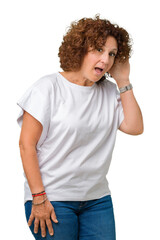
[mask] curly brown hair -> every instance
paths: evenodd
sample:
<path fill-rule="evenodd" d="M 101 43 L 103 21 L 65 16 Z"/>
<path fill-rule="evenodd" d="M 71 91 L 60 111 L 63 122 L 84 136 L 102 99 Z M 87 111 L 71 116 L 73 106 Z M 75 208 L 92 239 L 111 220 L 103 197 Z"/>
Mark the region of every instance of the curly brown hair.
<path fill-rule="evenodd" d="M 59 47 L 59 51 L 58 55 L 60 58 L 60 67 L 65 71 L 78 71 L 81 67 L 84 57 L 87 54 L 89 47 L 96 49 L 103 47 L 105 44 L 108 36 L 113 36 L 117 41 L 118 47 L 118 51 L 116 55 L 115 62 L 117 58 L 120 62 L 125 62 L 131 55 L 131 46 L 132 48 L 131 39 L 128 33 L 125 29 L 120 27 L 116 24 L 112 24 L 109 20 L 104 19 L 100 19 L 99 15 L 95 15 L 95 19 L 89 18 L 83 18 L 78 21 L 72 22 L 67 32 L 63 37 L 62 45 Z M 100 82 L 106 78 L 102 77 L 98 82 Z"/>

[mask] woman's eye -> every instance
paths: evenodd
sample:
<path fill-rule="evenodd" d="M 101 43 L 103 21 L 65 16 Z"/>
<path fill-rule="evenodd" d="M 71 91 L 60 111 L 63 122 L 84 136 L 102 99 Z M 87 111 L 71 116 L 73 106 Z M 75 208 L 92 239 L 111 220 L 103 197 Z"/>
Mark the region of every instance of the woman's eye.
<path fill-rule="evenodd" d="M 102 52 L 104 50 L 100 48 L 97 49 L 98 52 Z"/>
<path fill-rule="evenodd" d="M 112 51 L 109 55 L 113 57 L 117 56 L 115 55 L 117 54 L 113 52 Z"/>

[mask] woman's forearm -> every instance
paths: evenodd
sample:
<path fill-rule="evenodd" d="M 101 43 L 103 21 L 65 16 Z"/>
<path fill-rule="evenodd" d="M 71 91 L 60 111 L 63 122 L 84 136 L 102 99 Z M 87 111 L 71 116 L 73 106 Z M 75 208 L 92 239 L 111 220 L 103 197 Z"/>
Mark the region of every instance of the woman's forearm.
<path fill-rule="evenodd" d="M 44 190 L 44 188 L 40 172 L 39 166 L 36 149 L 34 146 L 29 145 L 25 145 L 21 144 L 19 147 L 20 149 L 20 153 L 22 161 L 23 167 L 26 177 L 28 181 L 29 186 L 32 193 L 36 193 L 40 192 Z"/>
<path fill-rule="evenodd" d="M 136 100 L 134 95 L 133 90 L 129 90 L 124 93 L 121 93 L 120 95 L 122 103 L 124 114 L 124 120 L 126 125 L 130 131 L 131 133 L 140 134 L 143 132 L 143 119 L 141 111 L 139 106 Z"/>
<path fill-rule="evenodd" d="M 143 131 L 143 119 L 141 111 L 139 106 L 134 96 L 133 91 L 134 90 L 130 90 L 120 94 L 121 99 L 124 113 L 124 120 L 121 125 L 119 129 L 124 132 L 130 134 L 134 135 L 141 134 Z M 130 71 L 130 66 L 129 59 L 127 59 L 124 63 L 117 60 L 113 66 L 109 71 L 111 75 L 115 80 L 118 86 L 118 88 L 121 88 L 129 85 L 130 83 L 129 77 Z"/>

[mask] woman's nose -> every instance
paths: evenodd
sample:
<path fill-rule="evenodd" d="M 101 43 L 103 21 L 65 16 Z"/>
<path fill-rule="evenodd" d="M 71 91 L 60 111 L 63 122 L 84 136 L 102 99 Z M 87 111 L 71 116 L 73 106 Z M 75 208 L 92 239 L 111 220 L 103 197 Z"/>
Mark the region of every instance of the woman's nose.
<path fill-rule="evenodd" d="M 109 54 L 106 53 L 102 55 L 101 62 L 105 63 L 103 64 L 108 64 L 109 62 Z"/>

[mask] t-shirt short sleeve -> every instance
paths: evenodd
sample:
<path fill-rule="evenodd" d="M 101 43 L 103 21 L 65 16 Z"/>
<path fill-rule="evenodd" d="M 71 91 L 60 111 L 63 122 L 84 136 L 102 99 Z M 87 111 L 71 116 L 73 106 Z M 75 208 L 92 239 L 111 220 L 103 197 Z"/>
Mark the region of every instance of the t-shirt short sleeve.
<path fill-rule="evenodd" d="M 20 108 L 20 110 L 19 114 L 17 118 L 17 122 L 20 127 L 22 127 L 23 118 L 24 110 L 30 114 L 42 124 L 43 128 L 41 136 L 36 146 L 40 146 L 44 141 L 47 135 L 48 130 L 50 122 L 50 97 L 49 90 L 47 86 L 47 80 L 45 83 L 45 79 L 40 79 L 27 89 L 27 90 L 17 102 L 17 104 Z"/>
<path fill-rule="evenodd" d="M 117 128 L 119 128 L 121 124 L 124 119 L 124 114 L 121 100 L 120 95 L 120 94 L 117 89 L 117 86 L 116 88 L 116 109 L 118 116 L 118 124 Z"/>

